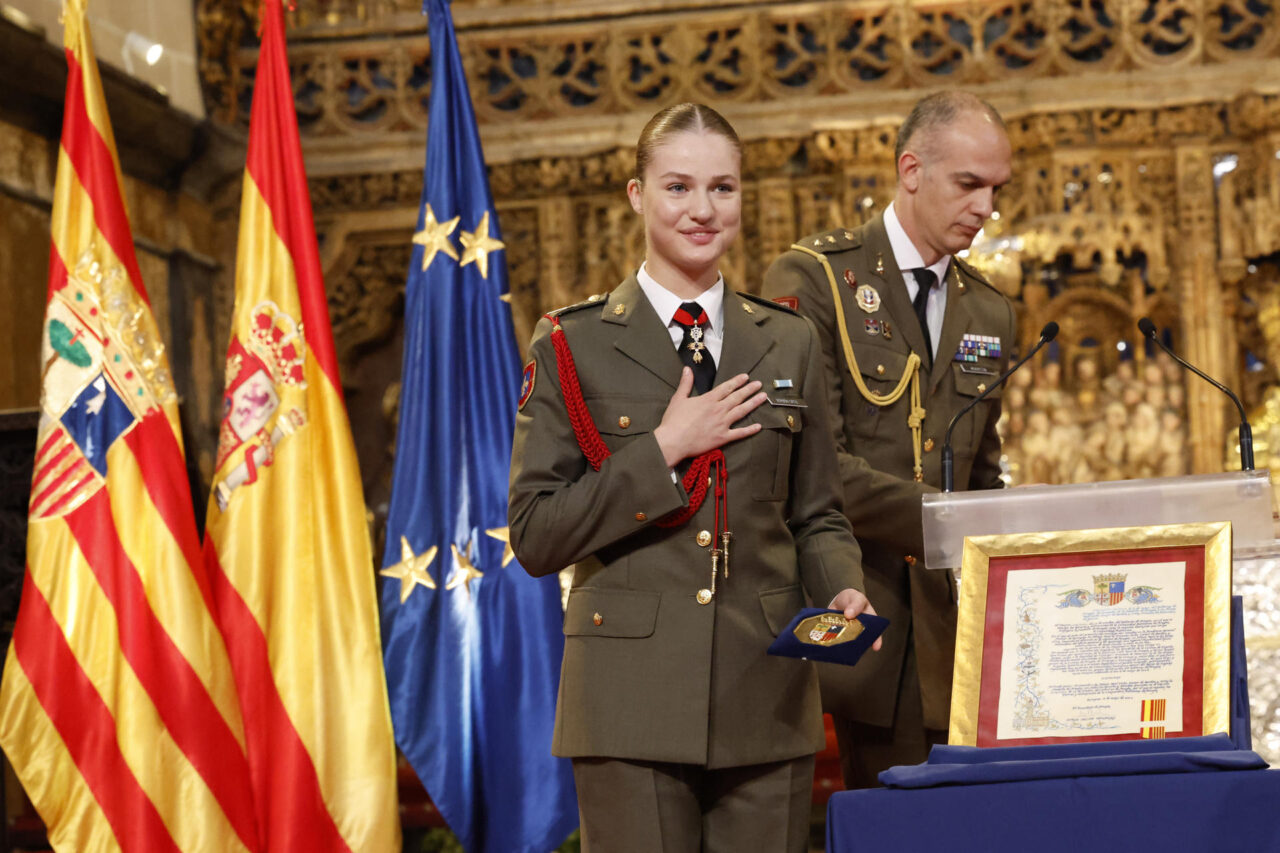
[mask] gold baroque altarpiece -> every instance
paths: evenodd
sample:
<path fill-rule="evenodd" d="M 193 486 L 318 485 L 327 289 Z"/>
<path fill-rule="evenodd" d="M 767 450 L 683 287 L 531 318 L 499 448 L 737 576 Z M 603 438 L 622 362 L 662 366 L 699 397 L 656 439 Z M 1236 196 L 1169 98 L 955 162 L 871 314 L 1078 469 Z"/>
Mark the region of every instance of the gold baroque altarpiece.
<path fill-rule="evenodd" d="M 962 85 L 992 100 L 1009 120 L 1017 173 L 971 257 L 1018 304 L 1023 341 L 1052 317 L 1064 327 L 1055 353 L 1007 391 L 1005 432 L 1011 481 L 1059 482 L 1217 470 L 1230 462 L 1229 419 L 1217 392 L 1178 373 L 1144 348 L 1133 323 L 1148 314 L 1185 357 L 1248 393 L 1250 405 L 1272 419 L 1260 429 L 1261 465 L 1280 407 L 1265 396 L 1280 363 L 1280 266 L 1270 258 L 1280 245 L 1280 99 L 1262 83 L 1280 76 L 1280 26 L 1275 5 L 1254 0 L 1055 0 L 1051 2 L 740 2 L 455 0 L 453 8 L 507 246 L 514 316 L 523 342 L 540 312 L 610 287 L 641 260 L 643 234 L 623 195 L 638 126 L 658 107 L 690 98 L 715 105 L 737 124 L 746 141 L 744 229 L 725 274 L 738 286 L 755 290 L 767 264 L 802 234 L 864 220 L 892 198 L 894 125 L 923 90 Z M 419 193 L 431 50 L 417 0 L 303 0 L 292 14 L 290 57 L 339 348 L 351 362 L 394 336 Z M 201 77 L 211 114 L 232 128 L 246 125 L 254 64 L 254 0 L 200 0 Z"/>
<path fill-rule="evenodd" d="M 924 2 L 673 3 L 669 0 L 532 2 L 456 0 L 453 6 L 508 250 L 513 308 L 522 341 L 541 311 L 609 287 L 640 261 L 643 235 L 621 192 L 631 168 L 630 142 L 647 116 L 662 105 L 690 99 L 712 103 L 736 123 L 746 140 L 744 230 L 725 272 L 738 286 L 754 290 L 766 265 L 801 234 L 865 219 L 892 198 L 894 125 L 923 90 L 962 85 L 992 100 L 1007 117 L 1017 156 L 1016 177 L 971 257 L 1018 305 L 1023 340 L 1052 317 L 1064 327 L 1056 353 L 1007 391 L 1005 435 L 1012 481 L 1061 482 L 1221 469 L 1230 421 L 1214 390 L 1183 377 L 1143 348 L 1133 322 L 1148 314 L 1187 358 L 1245 391 L 1264 417 L 1280 354 L 1280 267 L 1269 257 L 1280 248 L 1280 101 L 1261 81 L 1280 78 L 1280 23 L 1273 3 L 1178 0 L 932 3 Z M 416 0 L 315 0 L 292 12 L 290 59 L 340 348 L 352 360 L 393 336 L 417 203 L 430 80 L 430 47 Z M 251 0 L 200 0 L 201 72 L 210 113 L 232 128 L 245 126 L 255 58 Z"/>

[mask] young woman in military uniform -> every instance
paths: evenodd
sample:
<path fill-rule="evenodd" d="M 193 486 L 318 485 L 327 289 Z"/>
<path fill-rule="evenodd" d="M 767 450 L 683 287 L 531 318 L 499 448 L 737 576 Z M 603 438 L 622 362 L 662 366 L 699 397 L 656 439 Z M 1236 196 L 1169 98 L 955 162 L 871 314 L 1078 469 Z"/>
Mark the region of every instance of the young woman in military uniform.
<path fill-rule="evenodd" d="M 874 612 L 863 595 L 859 551 L 842 511 L 832 424 L 823 401 L 827 391 L 813 324 L 783 307 L 727 288 L 717 266 L 739 231 L 741 209 L 740 142 L 726 120 L 704 105 L 684 104 L 659 112 L 642 131 L 627 197 L 646 225 L 646 263 L 610 292 L 546 316 L 535 331 L 525 372 L 514 443 L 509 515 L 512 547 L 524 568 L 540 577 L 576 565 L 565 617 L 566 639 L 552 752 L 574 759 L 585 851 L 806 850 L 814 753 L 824 744 L 817 680 L 811 663 L 766 655 L 768 645 L 806 601 L 842 609 L 847 617 Z"/>

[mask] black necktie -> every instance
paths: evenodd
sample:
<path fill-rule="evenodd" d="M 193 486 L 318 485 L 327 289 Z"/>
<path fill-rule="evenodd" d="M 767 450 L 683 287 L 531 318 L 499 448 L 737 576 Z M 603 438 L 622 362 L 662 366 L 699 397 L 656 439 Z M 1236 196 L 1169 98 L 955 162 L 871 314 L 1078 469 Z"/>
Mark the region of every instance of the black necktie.
<path fill-rule="evenodd" d="M 699 304 L 695 302 L 684 302 L 675 313 L 674 319 L 683 329 L 683 335 L 678 351 L 682 363 L 690 367 L 693 372 L 695 393 L 702 394 L 710 390 L 714 382 L 716 370 L 715 362 L 705 342 L 706 327 L 709 323 L 708 317 Z"/>
<path fill-rule="evenodd" d="M 926 268 L 918 268 L 910 271 L 913 275 L 918 286 L 917 293 L 912 304 L 920 325 L 925 342 L 927 365 L 931 367 L 933 359 L 933 349 L 927 317 L 927 304 L 929 295 L 937 281 L 936 275 L 930 270 Z"/>

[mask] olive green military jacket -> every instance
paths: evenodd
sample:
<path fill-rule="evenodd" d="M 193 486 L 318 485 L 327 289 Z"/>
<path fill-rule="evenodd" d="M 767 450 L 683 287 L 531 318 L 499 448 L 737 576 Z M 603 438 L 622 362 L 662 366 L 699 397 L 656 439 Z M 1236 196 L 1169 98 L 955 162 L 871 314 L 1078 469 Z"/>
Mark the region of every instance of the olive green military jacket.
<path fill-rule="evenodd" d="M 941 488 L 941 452 L 948 421 L 1006 368 L 1017 330 L 1012 304 L 969 267 L 954 257 L 946 277 L 946 310 L 935 363 L 923 362 L 921 377 L 923 481 L 915 482 L 909 392 L 883 408 L 868 401 L 857 386 L 839 335 L 830 281 L 818 258 L 793 248 L 775 261 L 765 276 L 764 295 L 790 302 L 817 326 L 828 384 L 827 410 L 836 426 L 840 477 L 843 484 L 845 510 L 862 547 L 868 595 L 878 613 L 891 620 L 880 655 L 868 656 L 853 669 L 821 666 L 825 709 L 872 725 L 891 726 L 910 635 L 914 639 L 926 727 L 946 730 L 949 721 L 956 618 L 954 586 L 949 572 L 929 570 L 917 558 L 923 553 L 921 496 Z M 897 387 L 911 351 L 926 357 L 924 338 L 891 248 L 881 214 L 858 229 L 839 229 L 805 238 L 797 244 L 823 254 L 832 267 L 858 372 L 870 392 L 889 393 Z M 952 434 L 956 490 L 1000 488 L 1000 443 L 995 427 L 1001 411 L 999 388 L 960 420 Z M 977 360 L 955 360 L 963 345 Z M 866 284 L 878 298 L 859 297 L 858 289 Z M 992 342 L 999 341 L 1000 355 L 990 355 Z"/>
<path fill-rule="evenodd" d="M 747 372 L 776 400 L 808 406 L 763 404 L 741 423 L 761 423 L 762 431 L 723 447 L 728 472 L 727 495 L 732 540 L 728 576 L 717 578 L 714 599 L 700 604 L 698 593 L 711 587 L 710 535 L 714 528 L 714 496 L 710 493 L 692 521 L 673 529 L 654 523 L 688 504 L 653 435 L 681 377 L 682 364 L 663 324 L 632 275 L 609 295 L 559 313 L 590 414 L 611 453 L 597 472 L 588 465 L 567 416 L 547 319 L 535 329 L 514 439 L 509 502 L 510 543 L 522 565 L 536 577 L 576 565 L 565 616 L 565 643 L 553 744 L 554 754 L 679 762 L 721 767 L 771 762 L 812 754 L 824 744 L 817 676 L 812 663 L 765 654 L 776 635 L 809 599 L 824 605 L 843 588 L 862 589 L 860 553 L 842 511 L 838 483 L 829 476 L 837 464 L 818 339 L 810 321 L 758 298 L 726 291 L 719 379 Z"/>

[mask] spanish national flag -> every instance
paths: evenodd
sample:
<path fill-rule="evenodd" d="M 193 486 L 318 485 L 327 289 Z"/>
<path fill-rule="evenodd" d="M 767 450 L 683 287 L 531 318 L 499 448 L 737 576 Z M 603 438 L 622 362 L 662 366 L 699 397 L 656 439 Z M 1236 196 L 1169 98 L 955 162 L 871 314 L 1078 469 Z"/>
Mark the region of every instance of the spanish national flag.
<path fill-rule="evenodd" d="M 400 847 L 394 744 L 381 657 L 374 570 L 360 476 L 343 401 L 305 175 L 286 54 L 282 0 L 265 0 L 242 195 L 234 310 L 226 362 L 224 406 L 205 540 L 205 555 L 243 711 L 252 784 L 264 849 L 275 851 L 398 851 Z"/>
<path fill-rule="evenodd" d="M 177 404 L 163 344 L 141 279 L 121 190 L 120 171 L 82 0 L 65 0 L 64 19 L 68 78 L 51 222 L 50 276 L 43 333 L 41 415 L 30 503 L 25 586 L 0 689 L 0 740 L 58 851 L 241 851 L 258 849 L 242 723 L 226 647 L 212 616 L 212 597 L 201 556 L 180 441 Z"/>

